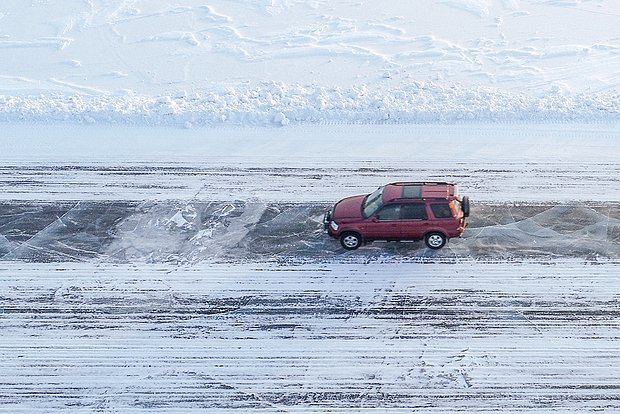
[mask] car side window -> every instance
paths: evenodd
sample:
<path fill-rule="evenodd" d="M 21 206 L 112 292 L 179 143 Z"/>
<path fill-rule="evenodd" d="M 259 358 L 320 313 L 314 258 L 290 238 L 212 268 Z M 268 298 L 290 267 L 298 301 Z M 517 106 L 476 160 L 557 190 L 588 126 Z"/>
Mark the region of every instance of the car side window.
<path fill-rule="evenodd" d="M 378 212 L 376 216 L 378 220 L 396 220 L 400 219 L 401 206 L 397 204 L 391 204 L 385 206 Z"/>
<path fill-rule="evenodd" d="M 401 215 L 402 219 L 407 220 L 426 220 L 427 218 L 426 208 L 425 204 L 421 203 L 407 203 L 402 206 L 402 210 Z"/>
<path fill-rule="evenodd" d="M 436 219 L 437 218 L 452 218 L 452 212 L 450 206 L 447 204 L 431 204 L 431 208 L 432 212 Z"/>

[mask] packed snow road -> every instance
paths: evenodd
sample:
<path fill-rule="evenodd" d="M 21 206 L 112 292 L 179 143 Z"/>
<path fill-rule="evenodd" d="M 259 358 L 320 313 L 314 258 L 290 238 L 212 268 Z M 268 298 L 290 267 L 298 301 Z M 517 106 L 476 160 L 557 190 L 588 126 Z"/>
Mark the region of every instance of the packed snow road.
<path fill-rule="evenodd" d="M 412 263 L 326 264 L 301 266 L 206 264 L 184 267 L 164 265 L 80 263 L 44 264 L 4 262 L 0 267 L 2 341 L 0 345 L 0 410 L 12 413 L 55 412 L 362 412 L 369 411 L 394 412 L 579 412 L 620 410 L 619 328 L 618 261 L 588 262 L 581 260 L 535 261 L 486 263 L 473 260 L 459 260 L 452 263 Z"/>
<path fill-rule="evenodd" d="M 620 201 L 620 124 L 520 124 L 502 125 L 465 123 L 452 125 L 342 125 L 277 128 L 189 129 L 106 126 L 47 125 L 38 128 L 25 124 L 3 126 L 3 137 L 0 141 L 0 200 L 186 200 L 223 201 L 256 199 L 268 202 L 333 202 L 344 196 L 369 192 L 391 180 L 453 180 L 473 201 L 547 202 Z"/>
<path fill-rule="evenodd" d="M 444 412 L 579 412 L 620 410 L 620 356 L 618 352 L 620 248 L 620 139 L 617 125 L 340 126 L 236 130 L 168 130 L 94 126 L 45 128 L 46 138 L 26 125 L 12 125 L 0 143 L 0 411 L 14 413 L 59 412 Z M 471 223 L 463 238 L 451 240 L 443 250 L 432 253 L 420 243 L 376 243 L 348 253 L 322 233 L 321 213 L 342 196 L 367 192 L 386 182 L 403 179 L 452 180 L 473 200 Z M 179 134 L 174 143 L 165 134 Z"/>

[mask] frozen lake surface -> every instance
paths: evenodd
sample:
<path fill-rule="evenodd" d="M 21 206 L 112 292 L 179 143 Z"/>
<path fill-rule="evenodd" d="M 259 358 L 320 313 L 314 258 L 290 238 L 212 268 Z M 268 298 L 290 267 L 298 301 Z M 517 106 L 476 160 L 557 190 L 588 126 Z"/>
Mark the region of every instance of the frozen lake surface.
<path fill-rule="evenodd" d="M 426 126 L 336 126 L 223 129 L 125 128 L 98 126 L 10 126 L 1 152 L 0 261 L 0 409 L 10 412 L 365 412 L 486 412 L 613 411 L 620 410 L 617 337 L 620 218 L 617 126 L 611 124 L 575 125 L 482 125 Z M 342 196 L 372 191 L 378 184 L 401 179 L 456 180 L 462 193 L 472 196 L 472 216 L 463 238 L 451 240 L 440 252 L 429 251 L 420 243 L 375 243 L 349 253 L 322 233 L 321 214 Z"/>
<path fill-rule="evenodd" d="M 620 217 L 620 3 L 616 0 L 426 0 L 390 2 L 363 0 L 159 0 L 95 0 L 66 2 L 2 0 L 0 14 L 0 413 L 345 413 L 478 412 L 527 413 L 620 411 L 619 315 Z M 436 253 L 417 243 L 375 243 L 349 253 L 321 232 L 322 213 L 338 200 L 398 180 L 456 181 L 462 194 L 471 196 L 473 216 L 464 235 Z"/>

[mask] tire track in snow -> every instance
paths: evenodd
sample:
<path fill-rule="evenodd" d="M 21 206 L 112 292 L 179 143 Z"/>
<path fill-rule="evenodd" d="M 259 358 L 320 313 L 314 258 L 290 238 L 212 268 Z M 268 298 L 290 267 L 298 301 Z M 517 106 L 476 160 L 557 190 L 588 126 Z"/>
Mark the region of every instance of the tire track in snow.
<path fill-rule="evenodd" d="M 373 409 L 385 412 L 409 412 L 416 407 L 433 412 L 481 411 L 526 412 L 616 410 L 620 408 L 617 334 L 620 323 L 618 316 L 617 261 L 591 262 L 572 260 L 549 262 L 484 262 L 467 260 L 454 263 L 292 266 L 207 264 L 189 267 L 159 265 L 53 264 L 3 263 L 0 267 L 0 327 L 4 335 L 0 348 L 0 408 L 12 412 L 86 411 L 161 412 L 276 412 L 300 410 L 304 412 L 347 412 Z"/>
<path fill-rule="evenodd" d="M 395 163 L 366 161 L 362 162 L 349 162 L 343 167 L 334 167 L 333 162 L 315 162 L 313 166 L 289 167 L 268 166 L 269 162 L 256 160 L 257 165 L 250 165 L 243 167 L 232 167 L 227 165 L 197 166 L 178 164 L 129 165 L 125 166 L 67 165 L 39 166 L 24 164 L 7 165 L 0 167 L 0 200 L 166 200 L 193 199 L 205 201 L 218 201 L 254 199 L 278 202 L 333 202 L 342 197 L 352 194 L 367 193 L 389 181 L 410 181 L 417 178 L 427 180 L 445 180 L 457 182 L 461 191 L 471 196 L 473 200 L 488 202 L 515 201 L 533 202 L 590 201 L 620 201 L 620 166 L 612 163 L 524 163 L 483 161 L 474 163 L 418 162 Z"/>

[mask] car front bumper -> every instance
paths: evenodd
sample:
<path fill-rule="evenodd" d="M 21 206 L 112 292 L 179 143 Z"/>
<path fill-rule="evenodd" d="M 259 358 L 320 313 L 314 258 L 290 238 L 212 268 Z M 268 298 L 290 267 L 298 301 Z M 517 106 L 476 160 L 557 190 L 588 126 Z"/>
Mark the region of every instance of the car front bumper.
<path fill-rule="evenodd" d="M 333 216 L 331 211 L 329 211 L 325 213 L 323 220 L 323 232 L 328 235 L 332 237 L 337 238 L 339 233 L 338 234 L 339 225 L 333 220 Z"/>
<path fill-rule="evenodd" d="M 327 211 L 324 215 L 323 220 L 323 233 L 329 233 L 329 228 L 331 220 L 332 215 L 331 211 Z"/>

